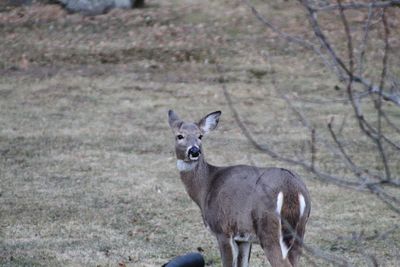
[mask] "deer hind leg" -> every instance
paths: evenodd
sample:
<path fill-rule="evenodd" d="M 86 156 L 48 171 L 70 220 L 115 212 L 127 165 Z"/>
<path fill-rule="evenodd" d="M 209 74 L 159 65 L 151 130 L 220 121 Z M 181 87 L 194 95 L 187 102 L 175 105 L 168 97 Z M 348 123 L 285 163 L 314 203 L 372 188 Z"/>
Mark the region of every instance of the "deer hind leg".
<path fill-rule="evenodd" d="M 234 241 L 233 237 L 227 237 L 223 235 L 218 235 L 217 238 L 219 246 L 221 256 L 222 264 L 223 267 L 238 267 L 239 245 Z"/>
<path fill-rule="evenodd" d="M 280 192 L 277 197 L 277 201 L 276 214 L 269 213 L 265 216 L 258 222 L 259 226 L 258 228 L 259 230 L 258 236 L 260 240 L 261 245 L 266 255 L 266 256 L 272 267 L 292 267 L 292 265 L 288 258 L 288 253 L 290 249 L 286 244 L 283 237 L 281 217 L 281 211 L 283 204 L 284 197 L 282 192 Z"/>
<path fill-rule="evenodd" d="M 303 239 L 305 231 L 305 226 L 301 226 L 303 227 L 298 227 L 297 232 L 296 231 L 297 236 L 295 240 L 294 241 L 293 245 L 288 254 L 288 256 L 289 260 L 294 267 L 298 266 L 299 259 L 302 253 L 302 248 L 301 244 L 303 241 Z"/>
<path fill-rule="evenodd" d="M 251 249 L 251 245 L 252 246 L 250 242 L 237 242 L 237 243 L 239 247 L 238 263 L 238 267 L 248 267 L 249 265 Z"/>
<path fill-rule="evenodd" d="M 283 240 L 282 236 L 280 220 L 278 217 L 272 216 L 264 218 L 261 225 L 263 229 L 258 236 L 259 236 L 260 242 L 266 256 L 272 267 L 292 267 L 291 263 L 288 256 L 290 250 L 288 248 Z"/>
<path fill-rule="evenodd" d="M 266 231 L 269 231 L 262 236 L 262 240 L 260 237 L 260 242 L 266 256 L 272 267 L 292 267 L 291 263 L 288 256 L 288 249 L 284 243 L 282 243 L 281 238 L 276 234 L 280 231 L 280 227 L 278 227 L 279 221 L 277 218 L 270 226 L 274 225 L 276 227 L 272 227 L 274 230 L 271 229 L 271 227 Z"/>
<path fill-rule="evenodd" d="M 272 267 L 292 267 L 292 265 L 287 257 L 285 258 L 282 257 L 281 250 L 279 245 L 273 245 L 266 248 L 264 248 L 264 253 L 265 251 L 266 256 Z"/>
<path fill-rule="evenodd" d="M 301 250 L 301 246 L 295 240 L 295 242 L 290 250 L 288 254 L 288 258 L 293 267 L 297 267 L 298 265 L 299 259 L 301 255 L 302 251 Z"/>

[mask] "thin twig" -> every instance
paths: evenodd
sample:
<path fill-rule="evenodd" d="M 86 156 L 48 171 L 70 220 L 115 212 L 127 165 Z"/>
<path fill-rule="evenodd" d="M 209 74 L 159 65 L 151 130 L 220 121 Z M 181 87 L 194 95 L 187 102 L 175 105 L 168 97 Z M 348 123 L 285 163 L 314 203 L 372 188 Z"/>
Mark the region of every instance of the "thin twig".
<path fill-rule="evenodd" d="M 341 81 L 351 79 L 352 82 L 356 82 L 362 84 L 366 89 L 367 94 L 378 94 L 382 95 L 384 99 L 390 101 L 399 106 L 400 106 L 400 97 L 396 95 L 385 92 L 379 88 L 379 86 L 374 85 L 369 81 L 361 76 L 357 76 L 346 66 L 341 58 L 337 54 L 330 43 L 325 35 L 322 31 L 317 18 L 316 12 L 309 4 L 308 0 L 299 0 L 308 13 L 308 18 L 315 35 L 320 42 L 320 43 L 328 52 L 333 62 L 343 70 L 347 74 L 347 78 L 342 75 L 338 77 Z M 343 9 L 338 9 L 341 10 L 342 15 L 343 13 Z"/>
<path fill-rule="evenodd" d="M 228 105 L 230 109 L 237 124 L 248 141 L 258 150 L 281 162 L 285 162 L 289 164 L 301 167 L 305 170 L 316 175 L 320 180 L 334 184 L 343 187 L 355 190 L 360 190 L 367 189 L 373 193 L 385 203 L 394 211 L 400 214 L 400 208 L 396 207 L 398 202 L 400 207 L 400 204 L 397 199 L 387 194 L 379 185 L 379 183 L 368 183 L 350 182 L 349 179 L 337 177 L 327 173 L 321 171 L 305 162 L 292 159 L 292 158 L 285 157 L 277 153 L 266 145 L 262 145 L 257 142 L 240 118 L 239 114 L 234 105 L 231 97 L 225 85 L 222 73 L 223 73 L 222 68 L 218 63 L 217 66 L 217 71 L 221 74 L 222 88 L 223 92 Z"/>
<path fill-rule="evenodd" d="M 236 122 L 243 134 L 250 143 L 258 150 L 265 153 L 271 157 L 279 161 L 285 162 L 289 164 L 298 166 L 309 172 L 313 173 L 320 179 L 340 186 L 357 190 L 362 190 L 363 188 L 359 183 L 355 182 L 350 182 L 349 179 L 337 177 L 321 171 L 316 168 L 312 168 L 311 165 L 303 161 L 295 160 L 291 158 L 285 157 L 277 153 L 266 145 L 262 145 L 257 142 L 240 118 L 239 114 L 234 105 L 231 97 L 224 83 L 222 83 L 222 88 L 225 98 L 230 109 Z M 217 71 L 222 75 L 223 71 L 221 66 L 217 64 Z M 220 80 L 223 81 L 223 78 Z"/>
<path fill-rule="evenodd" d="M 359 66 L 358 75 L 361 76 L 362 76 L 363 71 L 363 67 L 365 52 L 367 42 L 368 38 L 369 31 L 372 18 L 373 10 L 372 6 L 369 6 L 368 14 L 364 27 L 364 32 L 362 40 L 360 46 L 359 51 L 360 49 L 359 56 Z"/>
<path fill-rule="evenodd" d="M 282 95 L 282 98 L 286 101 L 287 105 L 291 108 L 293 113 L 297 115 L 297 116 L 300 120 L 303 126 L 309 130 L 312 135 L 313 128 L 314 129 L 311 124 L 301 110 L 297 109 L 286 95 Z M 349 164 L 347 160 L 340 151 L 340 149 L 338 153 L 336 148 L 332 146 L 332 145 L 319 135 L 315 133 L 314 132 L 315 137 L 318 141 L 320 143 L 324 144 L 325 148 L 329 150 L 335 157 L 338 156 L 342 158 L 344 162 L 350 170 L 354 172 L 354 168 L 353 165 Z"/>
<path fill-rule="evenodd" d="M 316 146 L 315 129 L 314 127 L 311 131 L 311 168 L 314 169 L 315 169 L 316 153 Z"/>
<path fill-rule="evenodd" d="M 350 3 L 342 4 L 341 6 L 337 5 L 330 5 L 322 7 L 317 7 L 319 8 L 314 7 L 312 8 L 316 11 L 329 11 L 342 9 L 343 10 L 350 9 L 377 8 L 384 8 L 394 6 L 399 6 L 400 4 L 400 0 L 392 0 L 388 1 L 384 1 L 369 3 Z"/>
<path fill-rule="evenodd" d="M 364 230 L 362 230 L 358 233 L 356 233 L 354 232 L 352 240 L 356 241 L 357 243 L 356 247 L 360 254 L 364 256 L 365 260 L 369 260 L 369 261 L 373 267 L 378 267 L 379 265 L 377 260 L 375 256 L 371 254 L 366 252 L 362 243 L 365 240 L 364 235 Z"/>
<path fill-rule="evenodd" d="M 364 171 L 360 170 L 360 168 L 356 166 L 356 165 L 351 158 L 347 153 L 344 148 L 342 144 L 339 140 L 334 130 L 333 129 L 333 122 L 334 118 L 333 116 L 328 124 L 328 128 L 332 138 L 339 149 L 341 153 L 347 162 L 350 166 L 352 170 L 356 176 L 361 177 L 361 174 L 366 171 Z"/>
<path fill-rule="evenodd" d="M 383 180 L 389 180 L 391 179 L 389 166 L 388 165 L 386 155 L 383 148 L 381 141 L 382 136 L 381 131 L 375 129 L 369 124 L 366 121 L 361 113 L 356 100 L 354 99 L 353 94 L 352 86 L 354 69 L 354 56 L 352 40 L 350 29 L 347 19 L 342 8 L 339 8 L 339 12 L 342 23 L 346 34 L 347 40 L 347 44 L 349 63 L 348 73 L 350 78 L 348 83 L 347 90 L 349 98 L 350 99 L 359 124 L 361 130 L 376 143 L 379 152 L 385 169 L 386 177 L 387 178 Z M 385 46 L 384 66 L 386 66 L 387 61 L 386 55 L 388 46 L 389 45 Z M 383 70 L 381 84 L 383 86 L 384 75 L 386 74 L 386 70 Z M 343 7 L 342 6 L 341 0 L 337 0 L 339 7 Z M 382 91 L 381 86 L 379 90 Z M 381 96 L 381 94 L 378 95 Z"/>
<path fill-rule="evenodd" d="M 302 254 L 304 257 L 308 262 L 309 263 L 311 263 L 309 264 L 315 267 L 319 267 L 318 266 L 312 258 L 307 254 Z"/>
<path fill-rule="evenodd" d="M 303 47 L 311 50 L 321 58 L 325 66 L 334 71 L 340 81 L 344 81 L 348 80 L 350 76 L 349 71 L 343 63 L 342 59 L 338 56 L 331 46 L 326 37 L 323 33 L 316 18 L 316 10 L 309 5 L 308 0 L 299 0 L 300 2 L 305 8 L 308 13 L 309 20 L 315 34 L 320 43 L 328 52 L 331 58 L 330 61 L 317 45 L 300 37 L 289 34 L 281 30 L 269 21 L 263 16 L 260 13 L 248 0 L 242 0 L 245 5 L 249 7 L 254 16 L 261 22 L 270 29 L 288 42 L 295 43 Z M 351 78 L 354 82 L 362 84 L 365 88 L 365 92 L 356 97 L 361 97 L 373 94 L 381 94 L 384 99 L 393 103 L 398 106 L 400 106 L 400 96 L 386 92 L 382 90 L 367 79 L 361 76 L 357 76 L 353 74 Z M 343 70 L 348 76 L 347 77 L 343 75 Z"/>
<path fill-rule="evenodd" d="M 396 198 L 390 195 L 386 192 L 379 186 L 377 185 L 371 185 L 367 188 L 373 193 L 380 199 L 390 208 L 397 213 L 400 214 L 400 201 Z"/>
<path fill-rule="evenodd" d="M 399 135 L 400 133 L 400 128 L 394 123 L 393 123 L 386 113 L 386 111 L 385 113 L 382 109 L 382 115 L 385 120 L 386 120 L 387 124 L 393 128 Z"/>
<path fill-rule="evenodd" d="M 257 18 L 286 41 L 298 44 L 313 51 L 323 58 L 326 66 L 334 66 L 339 79 L 347 82 L 347 94 L 361 132 L 377 145 L 381 160 L 385 166 L 385 178 L 362 169 L 352 161 L 351 156 L 347 154 L 332 127 L 331 134 L 344 161 L 360 179 L 358 182 L 350 182 L 347 177 L 338 177 L 317 169 L 315 165 L 314 151 L 311 152 L 311 163 L 304 160 L 297 160 L 283 156 L 266 145 L 259 144 L 241 119 L 238 112 L 234 106 L 230 95 L 224 83 L 222 86 L 225 98 L 236 122 L 243 134 L 254 147 L 277 160 L 301 167 L 305 170 L 316 175 L 319 179 L 345 187 L 360 190 L 367 189 L 396 212 L 400 214 L 400 200 L 390 195 L 385 189 L 385 185 L 399 187 L 399 183 L 391 175 L 384 148 L 383 141 L 395 148 L 400 148 L 397 144 L 382 132 L 382 116 L 386 121 L 391 122 L 381 107 L 384 100 L 389 101 L 400 107 L 400 95 L 394 91 L 384 91 L 384 81 L 386 76 L 388 45 L 388 28 L 386 18 L 381 17 L 386 31 L 385 40 L 385 48 L 381 78 L 379 85 L 373 83 L 363 76 L 362 70 L 366 44 L 371 24 L 373 8 L 377 8 L 376 4 L 389 3 L 399 5 L 398 1 L 375 2 L 365 5 L 369 12 L 365 25 L 360 51 L 360 70 L 357 76 L 355 72 L 354 49 L 349 23 L 343 10 L 354 8 L 353 4 L 342 4 L 341 0 L 337 0 L 337 5 L 329 7 L 339 11 L 340 17 L 344 28 L 347 44 L 348 60 L 345 64 L 344 57 L 340 56 L 323 32 L 316 15 L 317 10 L 309 5 L 308 0 L 299 0 L 306 10 L 308 19 L 315 36 L 322 47 L 322 51 L 313 43 L 291 35 L 284 32 L 264 18 L 248 0 L 243 0 Z M 376 106 L 378 113 L 378 125 L 371 124 L 364 115 L 361 108 L 361 102 L 366 96 L 378 95 L 378 102 Z M 359 92 L 353 91 L 353 83 L 360 84 L 363 90 Z M 304 126 L 310 130 L 313 136 L 311 124 L 306 120 L 302 120 Z M 219 73 L 222 73 L 221 67 L 217 65 Z M 371 182 L 370 178 L 375 179 L 376 182 Z"/>
<path fill-rule="evenodd" d="M 315 52 L 322 60 L 325 65 L 326 66 L 335 72 L 338 77 L 342 77 L 343 76 L 338 66 L 336 66 L 335 62 L 330 62 L 324 54 L 320 49 L 320 48 L 313 43 L 304 39 L 300 37 L 289 34 L 281 30 L 259 13 L 255 6 L 250 3 L 249 0 L 242 0 L 246 6 L 248 6 L 255 17 L 262 23 L 282 38 L 291 43 L 294 43 L 311 50 Z"/>
<path fill-rule="evenodd" d="M 317 258 L 323 259 L 325 261 L 332 263 L 336 266 L 352 266 L 347 259 L 341 256 L 339 256 L 333 255 L 315 247 L 311 247 L 310 245 L 304 243 L 303 238 L 302 238 L 298 235 L 296 230 L 292 226 L 285 218 L 281 217 L 281 222 L 288 230 L 291 234 L 292 235 L 294 240 L 298 242 L 301 247 L 308 253 L 313 256 Z"/>
<path fill-rule="evenodd" d="M 347 266 L 352 266 L 346 259 L 330 254 L 327 253 L 318 248 L 314 247 L 312 247 L 303 243 L 303 248 L 315 257 L 320 258 L 328 262 L 335 264 L 335 266 L 344 266 L 349 267 Z"/>
<path fill-rule="evenodd" d="M 378 114 L 378 125 L 376 142 L 383 162 L 385 170 L 387 180 L 391 180 L 391 173 L 390 168 L 387 161 L 387 156 L 384 150 L 382 143 L 382 125 L 381 121 L 382 115 L 382 96 L 380 93 L 378 96 L 377 105 L 375 105 Z M 383 87 L 384 87 L 387 68 L 387 64 L 389 45 L 389 40 L 388 42 L 389 35 L 389 31 L 387 22 L 385 14 L 385 10 L 383 10 L 382 17 L 382 21 L 384 28 L 384 43 L 385 41 L 384 53 L 382 61 L 382 70 L 380 82 L 380 91 L 383 91 Z"/>
<path fill-rule="evenodd" d="M 349 71 L 343 62 L 343 61 L 337 54 L 328 41 L 327 38 L 320 28 L 315 10 L 310 7 L 308 0 L 299 0 L 300 2 L 306 10 L 308 14 L 308 18 L 311 26 L 316 36 L 320 43 L 328 52 L 336 66 L 337 64 L 342 69 L 349 75 Z M 343 81 L 343 77 L 339 77 L 341 81 L 342 79 Z"/>

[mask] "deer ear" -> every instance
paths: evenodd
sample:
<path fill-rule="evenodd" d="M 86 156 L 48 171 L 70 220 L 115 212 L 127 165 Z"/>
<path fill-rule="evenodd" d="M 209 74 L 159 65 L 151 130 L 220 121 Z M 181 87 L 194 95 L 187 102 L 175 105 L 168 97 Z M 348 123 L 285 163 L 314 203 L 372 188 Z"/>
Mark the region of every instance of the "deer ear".
<path fill-rule="evenodd" d="M 221 116 L 221 111 L 216 111 L 207 115 L 202 119 L 200 120 L 199 125 L 200 129 L 205 133 L 207 133 L 213 130 L 217 127 L 219 120 L 220 114 Z"/>
<path fill-rule="evenodd" d="M 173 110 L 169 110 L 168 113 L 168 120 L 169 124 L 172 129 L 177 128 L 179 128 L 182 123 L 182 122 L 178 116 Z"/>

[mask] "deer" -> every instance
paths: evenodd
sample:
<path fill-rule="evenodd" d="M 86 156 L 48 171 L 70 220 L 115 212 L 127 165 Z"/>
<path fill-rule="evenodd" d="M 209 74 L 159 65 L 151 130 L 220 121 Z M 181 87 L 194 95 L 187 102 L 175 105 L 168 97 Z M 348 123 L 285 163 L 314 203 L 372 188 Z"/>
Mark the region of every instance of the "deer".
<path fill-rule="evenodd" d="M 275 167 L 263 168 L 246 165 L 239 165 L 220 167 L 209 164 L 205 159 L 202 147 L 202 137 L 208 134 L 217 127 L 222 111 L 215 111 L 205 116 L 198 122 L 183 122 L 173 110 L 168 110 L 168 121 L 174 135 L 178 171 L 187 193 L 200 209 L 204 225 L 216 237 L 220 252 L 223 267 L 249 267 L 252 243 L 261 245 L 267 259 L 273 267 L 282 266 L 286 267 L 297 266 L 302 252 L 302 247 L 306 224 L 310 215 L 311 205 L 310 196 L 306 185 L 296 173 L 287 169 Z"/>

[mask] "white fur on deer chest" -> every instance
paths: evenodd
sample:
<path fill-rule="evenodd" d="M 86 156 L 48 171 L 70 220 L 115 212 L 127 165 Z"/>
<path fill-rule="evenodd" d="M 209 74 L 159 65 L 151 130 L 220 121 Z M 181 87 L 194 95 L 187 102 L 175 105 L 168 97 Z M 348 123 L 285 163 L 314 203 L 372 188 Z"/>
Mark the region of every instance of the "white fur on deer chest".
<path fill-rule="evenodd" d="M 196 167 L 197 163 L 196 161 L 188 162 L 186 162 L 182 160 L 177 160 L 177 167 L 180 172 L 187 172 L 192 170 Z"/>

